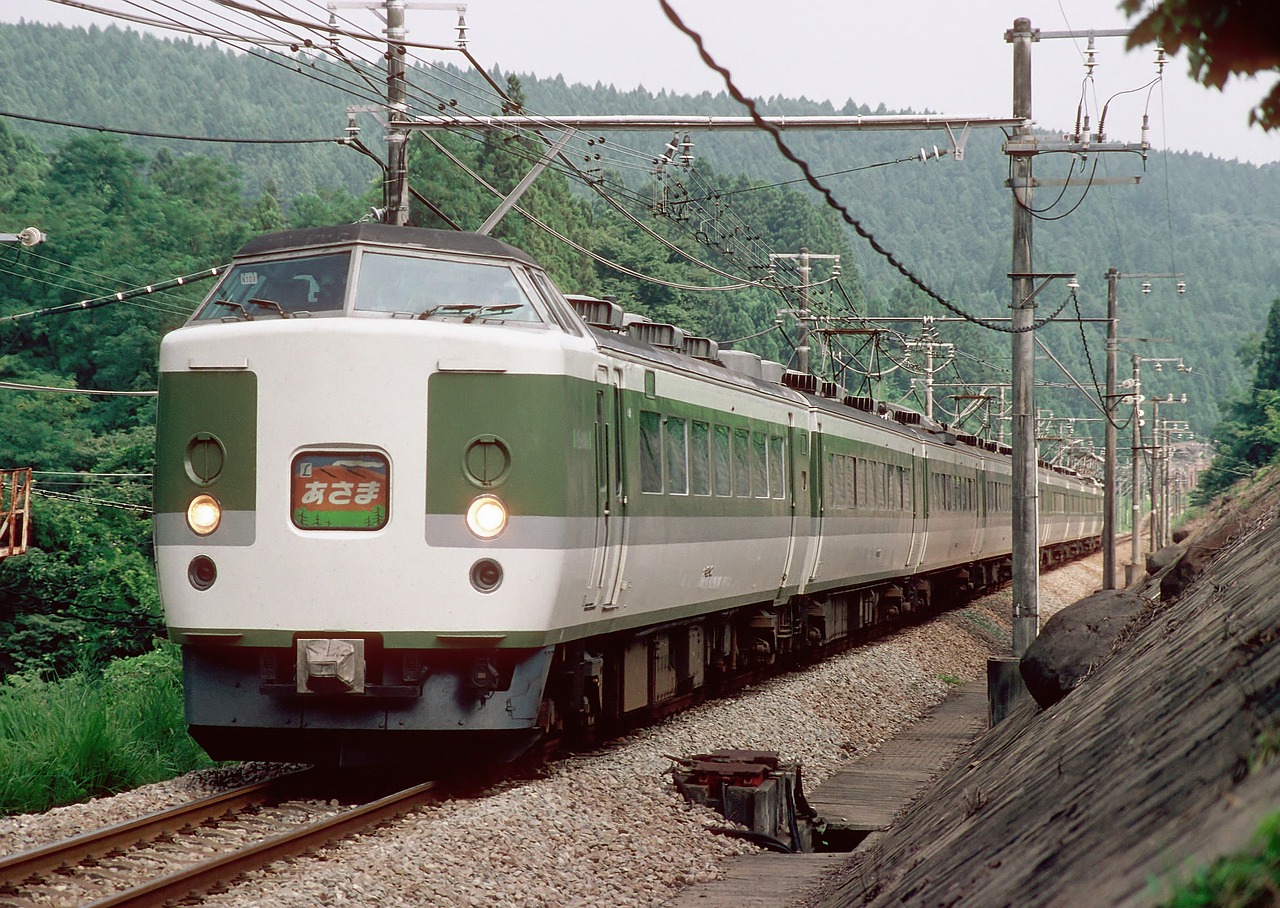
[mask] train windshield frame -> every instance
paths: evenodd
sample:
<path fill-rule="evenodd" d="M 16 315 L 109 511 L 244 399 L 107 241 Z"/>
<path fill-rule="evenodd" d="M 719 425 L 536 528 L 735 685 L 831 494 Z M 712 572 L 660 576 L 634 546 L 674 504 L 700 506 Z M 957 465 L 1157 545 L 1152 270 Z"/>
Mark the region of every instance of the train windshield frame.
<path fill-rule="evenodd" d="M 394 318 L 484 324 L 489 323 L 545 329 L 555 325 L 574 334 L 580 333 L 555 310 L 555 301 L 544 298 L 545 288 L 517 262 L 438 252 L 423 254 L 392 249 L 358 247 L 327 251 L 307 250 L 236 262 L 187 323 L 191 324 L 285 318 L 346 316 Z"/>
<path fill-rule="evenodd" d="M 260 317 L 331 316 L 344 314 L 352 255 L 352 250 L 276 257 L 257 261 L 236 263 L 193 317 L 192 321 L 252 320 Z"/>
<path fill-rule="evenodd" d="M 374 249 L 362 250 L 354 283 L 352 315 L 412 318 L 424 320 L 453 320 L 469 323 L 501 322 L 546 327 L 547 317 L 537 296 L 520 278 L 518 269 L 504 261 L 442 255 L 413 255 Z"/>

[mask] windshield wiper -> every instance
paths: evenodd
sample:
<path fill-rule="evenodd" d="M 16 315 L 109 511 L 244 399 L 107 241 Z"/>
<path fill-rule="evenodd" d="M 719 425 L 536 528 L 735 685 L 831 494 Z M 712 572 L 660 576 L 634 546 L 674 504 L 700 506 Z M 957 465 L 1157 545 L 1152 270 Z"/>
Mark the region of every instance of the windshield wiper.
<path fill-rule="evenodd" d="M 234 311 L 238 312 L 237 320 L 253 320 L 253 318 L 244 306 L 230 300 L 217 300 L 214 304 L 223 306 Z"/>
<path fill-rule="evenodd" d="M 486 316 L 490 314 L 499 314 L 508 312 L 522 308 L 522 304 L 516 304 L 500 304 L 481 306 L 475 308 L 478 310 L 469 314 L 464 318 L 464 323 L 469 323 L 473 321 L 478 317 Z"/>
<path fill-rule="evenodd" d="M 460 303 L 453 304 L 443 304 L 432 307 L 424 311 L 416 317 L 420 320 L 430 319 L 429 318 L 439 312 L 446 314 L 451 314 L 455 315 L 476 310 L 480 310 L 484 308 L 478 304 Z"/>
<path fill-rule="evenodd" d="M 254 305 L 268 310 L 277 312 L 281 318 L 288 318 L 292 315 L 287 312 L 276 302 L 271 300 L 259 298 L 253 298 L 248 301 L 248 305 Z"/>

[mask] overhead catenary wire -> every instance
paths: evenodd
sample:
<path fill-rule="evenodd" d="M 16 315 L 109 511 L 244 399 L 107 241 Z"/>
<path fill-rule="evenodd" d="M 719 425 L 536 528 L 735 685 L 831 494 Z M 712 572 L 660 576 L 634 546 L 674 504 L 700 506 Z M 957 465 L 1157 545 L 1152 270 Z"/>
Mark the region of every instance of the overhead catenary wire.
<path fill-rule="evenodd" d="M 279 145 L 332 144 L 344 144 L 347 137 L 301 138 L 253 138 L 201 136 L 128 129 L 103 125 L 74 122 L 7 111 L 0 111 L 0 117 L 63 127 L 94 131 L 104 133 L 173 140 L 229 144 Z"/>
<path fill-rule="evenodd" d="M 134 288 L 80 301 L 75 303 L 49 307 L 0 317 L 0 323 L 13 322 L 43 316 L 97 308 L 170 288 L 208 279 L 222 274 L 229 266 L 223 265 L 157 283 Z"/>

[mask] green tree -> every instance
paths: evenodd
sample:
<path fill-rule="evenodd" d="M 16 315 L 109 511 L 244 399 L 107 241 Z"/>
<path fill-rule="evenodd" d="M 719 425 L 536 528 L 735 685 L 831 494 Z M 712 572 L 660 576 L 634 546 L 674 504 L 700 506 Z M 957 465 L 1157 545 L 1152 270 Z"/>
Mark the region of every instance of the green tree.
<path fill-rule="evenodd" d="M 1241 349 L 1241 357 L 1256 357 L 1254 380 L 1250 390 L 1228 403 L 1228 414 L 1213 431 L 1215 453 L 1211 468 L 1202 475 L 1196 490 L 1195 501 L 1202 503 L 1227 488 L 1243 475 L 1274 461 L 1280 453 L 1280 296 L 1272 302 L 1261 345 L 1247 344 Z"/>
<path fill-rule="evenodd" d="M 1129 48 L 1160 41 L 1172 53 L 1187 48 L 1190 75 L 1204 85 L 1222 89 L 1229 77 L 1280 70 L 1280 32 L 1274 2 L 1265 0 L 1163 0 L 1148 11 L 1146 0 L 1123 0 L 1122 7 L 1130 17 L 1147 12 L 1133 29 L 1128 40 Z M 1267 130 L 1280 128 L 1280 84 L 1279 80 L 1250 113 L 1250 123 L 1257 123 Z"/>

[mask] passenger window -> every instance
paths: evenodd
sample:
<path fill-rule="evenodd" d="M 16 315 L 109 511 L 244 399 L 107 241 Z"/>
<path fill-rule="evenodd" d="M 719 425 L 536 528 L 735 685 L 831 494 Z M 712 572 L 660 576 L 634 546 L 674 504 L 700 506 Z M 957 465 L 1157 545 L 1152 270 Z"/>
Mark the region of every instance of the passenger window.
<path fill-rule="evenodd" d="M 752 433 L 752 491 L 755 498 L 769 498 L 769 489 L 767 436 L 761 433 Z"/>
<path fill-rule="evenodd" d="M 724 498 L 733 495 L 732 482 L 732 460 L 731 437 L 730 429 L 726 426 L 716 425 L 714 429 L 714 476 L 715 494 Z"/>
<path fill-rule="evenodd" d="M 734 473 L 733 477 L 734 495 L 738 497 L 750 497 L 751 491 L 750 436 L 749 430 L 742 428 L 734 429 Z"/>
<path fill-rule="evenodd" d="M 667 484 L 666 489 L 667 493 L 684 495 L 688 493 L 688 472 L 686 423 L 683 418 L 669 417 L 665 420 L 664 432 Z"/>
<path fill-rule="evenodd" d="M 662 492 L 662 447 L 661 418 L 657 412 L 641 410 L 639 415 L 640 429 L 640 448 L 641 486 L 643 492 L 656 493 Z"/>
<path fill-rule="evenodd" d="M 711 494 L 710 427 L 708 423 L 695 420 L 690 423 L 690 490 L 692 494 L 705 496 Z"/>
<path fill-rule="evenodd" d="M 785 476 L 784 439 L 779 436 L 769 436 L 769 480 L 773 498 L 780 499 L 785 498 L 786 491 Z"/>

